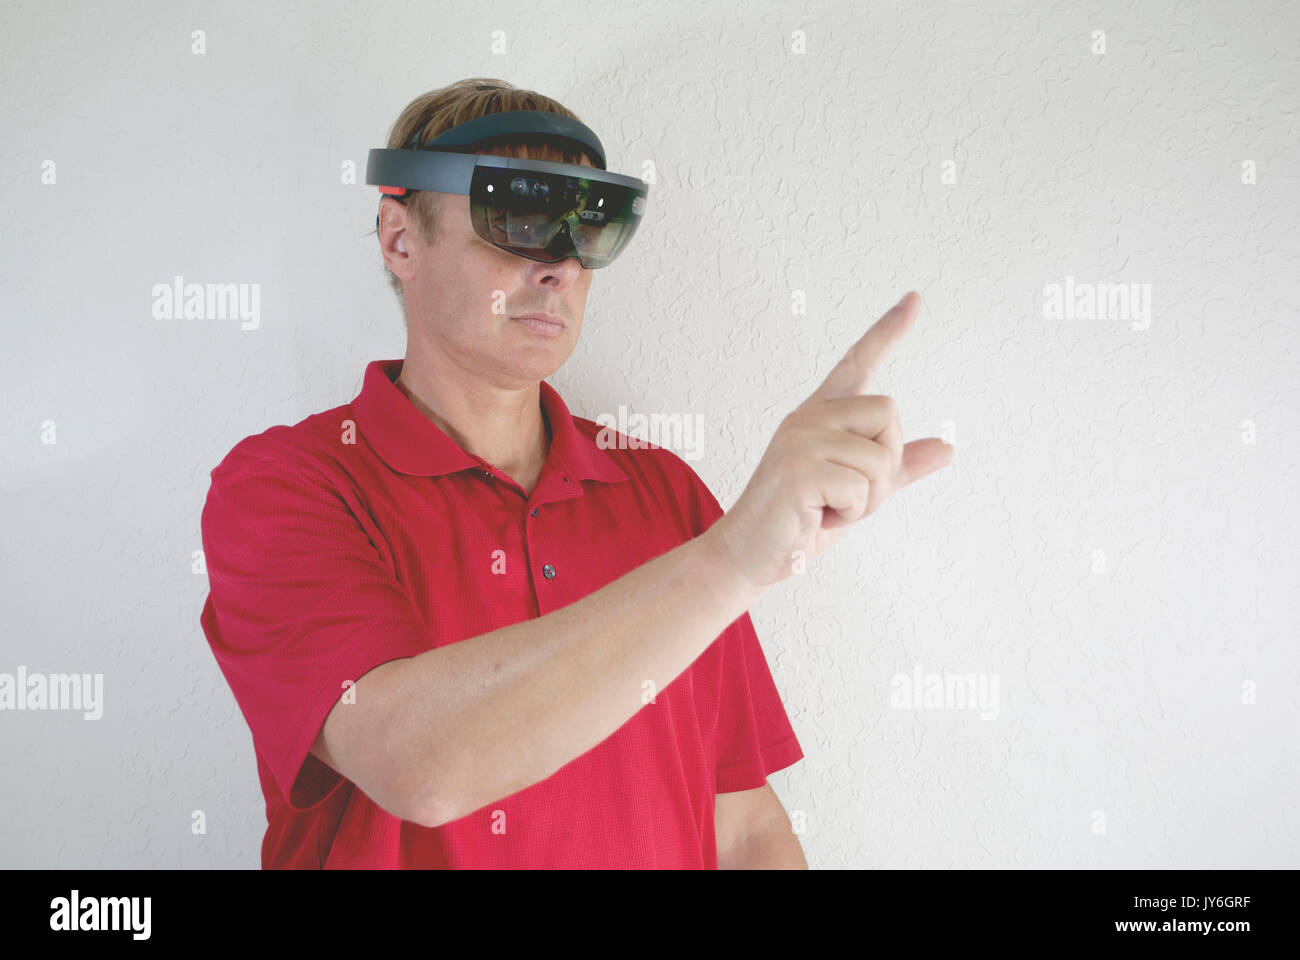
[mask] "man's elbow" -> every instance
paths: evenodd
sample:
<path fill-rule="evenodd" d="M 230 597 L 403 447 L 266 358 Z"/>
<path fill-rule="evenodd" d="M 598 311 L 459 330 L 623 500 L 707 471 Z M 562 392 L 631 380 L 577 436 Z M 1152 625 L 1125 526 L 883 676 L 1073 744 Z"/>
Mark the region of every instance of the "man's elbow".
<path fill-rule="evenodd" d="M 440 776 L 428 777 L 421 772 L 435 766 L 426 759 L 419 759 L 403 744 L 373 736 L 369 750 L 362 750 L 356 741 L 343 748 L 336 744 L 334 752 L 330 750 L 325 730 L 310 750 L 320 760 L 354 784 L 385 812 L 399 819 L 427 827 L 439 827 L 456 818 L 442 793 L 429 784 L 431 780 L 438 785 L 446 781 Z"/>
<path fill-rule="evenodd" d="M 429 828 L 440 827 L 458 818 L 453 806 L 440 791 L 429 785 L 428 779 L 420 777 L 397 777 L 389 781 L 388 794 L 396 799 L 395 806 L 399 807 L 388 811 L 401 819 Z M 400 762 L 395 765 L 405 771 L 410 772 L 414 765 Z M 436 778 L 439 783 L 442 778 Z"/>
<path fill-rule="evenodd" d="M 425 793 L 414 798 L 411 805 L 414 814 L 411 821 L 427 828 L 438 828 L 457 819 L 462 815 L 454 811 L 454 807 L 439 795 L 432 795 Z"/>

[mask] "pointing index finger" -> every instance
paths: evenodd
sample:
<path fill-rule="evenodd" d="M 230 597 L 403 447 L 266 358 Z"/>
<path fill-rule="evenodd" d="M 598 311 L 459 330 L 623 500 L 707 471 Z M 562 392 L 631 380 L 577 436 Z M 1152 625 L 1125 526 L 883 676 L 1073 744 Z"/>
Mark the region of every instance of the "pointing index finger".
<path fill-rule="evenodd" d="M 864 394 L 885 359 L 908 329 L 919 312 L 921 297 L 914 291 L 908 291 L 897 304 L 883 315 L 845 354 L 810 397 L 823 400 Z"/>

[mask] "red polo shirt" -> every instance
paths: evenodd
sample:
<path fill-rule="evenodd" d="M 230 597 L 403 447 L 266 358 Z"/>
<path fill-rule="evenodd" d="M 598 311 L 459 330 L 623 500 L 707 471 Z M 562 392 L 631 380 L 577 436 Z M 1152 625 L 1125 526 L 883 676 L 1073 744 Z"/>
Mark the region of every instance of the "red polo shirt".
<path fill-rule="evenodd" d="M 264 868 L 716 868 L 715 793 L 752 789 L 803 757 L 747 612 L 731 624 L 684 673 L 606 739 L 544 780 L 437 829 L 394 817 L 308 751 L 344 686 L 378 665 L 549 613 L 581 598 L 707 529 L 724 511 L 690 467 L 667 448 L 630 448 L 626 435 L 607 431 L 621 445 L 597 444 L 600 424 L 571 415 L 555 390 L 541 381 L 539 398 L 552 434 L 546 462 L 532 495 L 457 444 L 416 409 L 392 382 L 401 370 L 401 359 L 369 363 L 361 392 L 352 402 L 241 440 L 215 469 L 201 521 L 210 591 L 200 619 L 205 635 L 251 730 L 268 820 L 261 856 Z"/>

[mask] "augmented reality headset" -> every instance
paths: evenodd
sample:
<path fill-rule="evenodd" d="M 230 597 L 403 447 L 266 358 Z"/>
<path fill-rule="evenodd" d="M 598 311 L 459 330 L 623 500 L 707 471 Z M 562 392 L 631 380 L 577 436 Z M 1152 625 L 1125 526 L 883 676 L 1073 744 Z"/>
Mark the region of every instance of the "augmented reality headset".
<path fill-rule="evenodd" d="M 404 203 L 409 191 L 422 190 L 469 195 L 472 226 L 479 237 L 507 252 L 536 261 L 552 263 L 575 256 L 585 269 L 605 267 L 621 253 L 633 236 L 645 210 L 649 186 L 641 179 L 605 171 L 604 149 L 594 132 L 581 122 L 553 113 L 523 110 L 488 114 L 455 126 L 422 145 L 417 132 L 401 149 L 370 149 L 365 182 Z M 595 167 L 472 153 L 503 139 L 554 144 L 587 153 Z"/>

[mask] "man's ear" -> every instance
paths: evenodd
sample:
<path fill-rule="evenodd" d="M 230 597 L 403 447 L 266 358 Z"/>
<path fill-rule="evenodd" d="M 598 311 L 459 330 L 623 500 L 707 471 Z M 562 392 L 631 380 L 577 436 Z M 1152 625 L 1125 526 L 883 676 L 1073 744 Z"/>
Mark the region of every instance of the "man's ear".
<path fill-rule="evenodd" d="M 395 200 L 385 197 L 381 203 L 381 218 L 384 207 L 388 208 L 388 220 L 384 221 L 389 228 L 398 227 L 398 222 L 393 219 L 395 217 L 400 218 L 401 224 L 399 228 L 393 231 L 396 235 L 394 239 L 391 254 L 381 251 L 386 261 L 398 257 L 409 257 L 408 247 L 405 236 L 406 232 L 412 225 L 404 209 L 400 211 L 394 206 Z M 387 268 L 392 270 L 391 265 Z"/>

